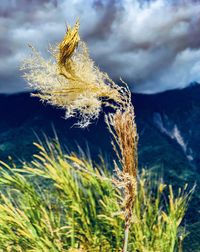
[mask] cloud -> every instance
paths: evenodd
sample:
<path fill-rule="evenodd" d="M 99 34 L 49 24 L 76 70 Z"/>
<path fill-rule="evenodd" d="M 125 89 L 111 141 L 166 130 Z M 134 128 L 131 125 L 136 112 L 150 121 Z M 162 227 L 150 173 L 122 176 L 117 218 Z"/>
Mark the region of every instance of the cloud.
<path fill-rule="evenodd" d="M 46 55 L 46 51 L 49 43 L 55 43 L 61 40 L 65 31 L 65 23 L 73 24 L 78 16 L 81 24 L 80 32 L 82 37 L 88 44 L 91 55 L 101 69 L 108 72 L 116 81 L 121 77 L 128 82 L 131 89 L 139 92 L 150 93 L 162 91 L 168 89 L 182 87 L 193 81 L 200 81 L 200 1 L 186 1 L 182 0 L 176 1 L 158 0 L 150 1 L 112 0 L 108 1 L 104 0 L 74 0 L 70 1 L 64 0 L 37 0 L 33 1 L 23 0 L 2 0 L 0 3 L 0 33 L 4 35 L 0 37 L 0 51 L 1 55 L 0 68 L 0 92 L 14 92 L 27 90 L 27 86 L 21 77 L 21 74 L 18 69 L 22 60 L 29 52 L 27 46 L 28 42 L 32 44 Z"/>

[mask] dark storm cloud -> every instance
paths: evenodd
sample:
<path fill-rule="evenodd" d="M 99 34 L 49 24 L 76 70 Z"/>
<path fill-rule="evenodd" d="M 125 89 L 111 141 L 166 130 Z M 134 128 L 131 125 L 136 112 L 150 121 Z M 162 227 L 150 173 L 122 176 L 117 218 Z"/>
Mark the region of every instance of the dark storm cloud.
<path fill-rule="evenodd" d="M 90 0 L 86 1 L 82 0 L 36 0 L 32 1 L 24 0 L 1 0 L 0 5 L 0 53 L 1 57 L 0 66 L 0 92 L 13 92 L 25 90 L 27 88 L 18 71 L 21 61 L 29 52 L 27 45 L 29 42 L 45 54 L 48 43 L 54 43 L 62 39 L 65 31 L 65 23 L 73 24 L 78 16 L 80 18 L 81 28 L 80 27 L 81 36 L 88 44 L 92 56 L 101 69 L 108 71 L 113 78 L 117 80 L 121 77 L 128 81 L 131 88 L 137 91 L 144 92 L 156 92 L 172 88 L 183 87 L 192 81 L 200 81 L 200 1 L 187 1 L 181 0 L 177 1 L 157 0 L 153 1 L 113 0 L 108 1 L 104 0 Z"/>

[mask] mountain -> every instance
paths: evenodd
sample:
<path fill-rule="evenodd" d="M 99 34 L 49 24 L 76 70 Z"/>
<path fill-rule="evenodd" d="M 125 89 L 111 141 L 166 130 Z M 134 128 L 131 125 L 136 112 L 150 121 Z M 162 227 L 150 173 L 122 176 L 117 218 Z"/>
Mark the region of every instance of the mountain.
<path fill-rule="evenodd" d="M 200 251 L 199 235 L 200 229 L 200 219 L 199 215 L 200 197 L 200 188 L 199 188 L 200 176 L 200 84 L 193 84 L 186 88 L 173 90 L 151 95 L 137 94 L 133 94 L 133 103 L 135 108 L 137 125 L 139 136 L 139 160 L 140 168 L 145 167 L 156 171 L 163 176 L 165 181 L 177 188 L 188 182 L 191 187 L 195 182 L 197 186 L 186 217 L 185 222 L 190 224 L 190 228 L 191 234 L 186 242 L 187 251 Z M 97 161 L 100 153 L 106 158 L 108 162 L 111 162 L 114 156 L 110 142 L 110 137 L 103 119 L 103 115 L 90 126 L 86 129 L 79 129 L 74 126 L 75 120 L 64 120 L 64 111 L 52 107 L 41 103 L 37 98 L 30 97 L 28 93 L 11 95 L 0 95 L 0 159 L 6 161 L 11 162 L 10 155 L 15 161 L 22 160 L 30 160 L 31 155 L 37 151 L 32 144 L 37 138 L 44 139 L 44 134 L 49 137 L 53 137 L 55 130 L 62 144 L 66 149 L 73 150 L 87 149 L 93 159 Z"/>

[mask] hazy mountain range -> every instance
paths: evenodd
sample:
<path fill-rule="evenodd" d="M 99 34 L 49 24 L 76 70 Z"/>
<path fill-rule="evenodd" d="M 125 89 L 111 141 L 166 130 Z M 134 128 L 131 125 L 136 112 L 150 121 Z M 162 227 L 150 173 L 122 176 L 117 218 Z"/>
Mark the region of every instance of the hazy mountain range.
<path fill-rule="evenodd" d="M 139 160 L 140 168 L 144 167 L 158 171 L 163 176 L 165 181 L 172 184 L 177 187 L 187 182 L 191 186 L 197 182 L 197 187 L 186 218 L 186 224 L 190 222 L 190 230 L 193 234 L 189 236 L 190 243 L 186 251 L 200 251 L 200 245 L 198 241 L 200 237 L 199 231 L 200 223 L 199 211 L 198 207 L 200 203 L 199 188 L 200 174 L 200 85 L 196 83 L 192 83 L 189 87 L 182 89 L 178 89 L 152 95 L 136 94 L 133 95 L 133 103 L 135 107 L 136 119 L 139 135 Z M 87 129 L 80 129 L 73 126 L 76 120 L 64 120 L 64 111 L 53 108 L 51 106 L 42 104 L 37 98 L 31 98 L 29 93 L 23 93 L 12 95 L 0 95 L 0 159 L 10 162 L 7 156 L 12 156 L 14 160 L 20 159 L 25 160 L 30 160 L 32 155 L 36 150 L 31 143 L 37 141 L 36 134 L 39 138 L 44 140 L 43 134 L 53 138 L 53 127 L 55 130 L 60 140 L 65 147 L 70 150 L 77 150 L 77 145 L 84 149 L 87 149 L 93 159 L 98 160 L 98 154 L 102 154 L 110 163 L 114 156 L 112 150 L 110 143 L 110 136 L 107 130 L 102 116 Z"/>

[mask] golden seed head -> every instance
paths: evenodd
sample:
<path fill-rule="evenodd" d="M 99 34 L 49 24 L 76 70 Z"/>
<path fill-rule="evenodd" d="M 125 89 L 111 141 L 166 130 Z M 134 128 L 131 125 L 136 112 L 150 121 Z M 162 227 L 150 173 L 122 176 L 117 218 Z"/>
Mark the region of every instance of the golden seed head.
<path fill-rule="evenodd" d="M 126 97 L 129 92 L 127 87 L 123 87 L 119 86 L 112 81 L 106 73 L 100 71 L 98 67 L 96 67 L 92 59 L 90 58 L 87 47 L 84 42 L 80 41 L 78 30 L 79 30 L 79 22 L 77 21 L 74 27 L 68 26 L 66 34 L 62 41 L 55 47 L 49 48 L 53 57 L 49 60 L 44 59 L 32 46 L 32 54 L 30 58 L 25 59 L 21 69 L 26 70 L 24 77 L 32 88 L 38 92 L 34 95 L 39 97 L 43 101 L 45 101 L 55 106 L 65 109 L 66 113 L 66 118 L 74 117 L 78 114 L 79 118 L 78 125 L 81 127 L 86 127 L 94 119 L 98 117 L 103 105 L 114 108 L 113 101 L 119 107 L 126 103 Z"/>
<path fill-rule="evenodd" d="M 71 58 L 71 57 L 75 50 L 78 46 L 78 44 L 80 40 L 79 33 L 78 34 L 79 28 L 79 23 L 78 20 L 73 28 L 72 28 L 69 26 L 67 26 L 67 30 L 65 35 L 62 41 L 59 45 L 58 60 L 58 64 L 60 67 L 64 65 L 65 65 L 66 61 Z"/>

